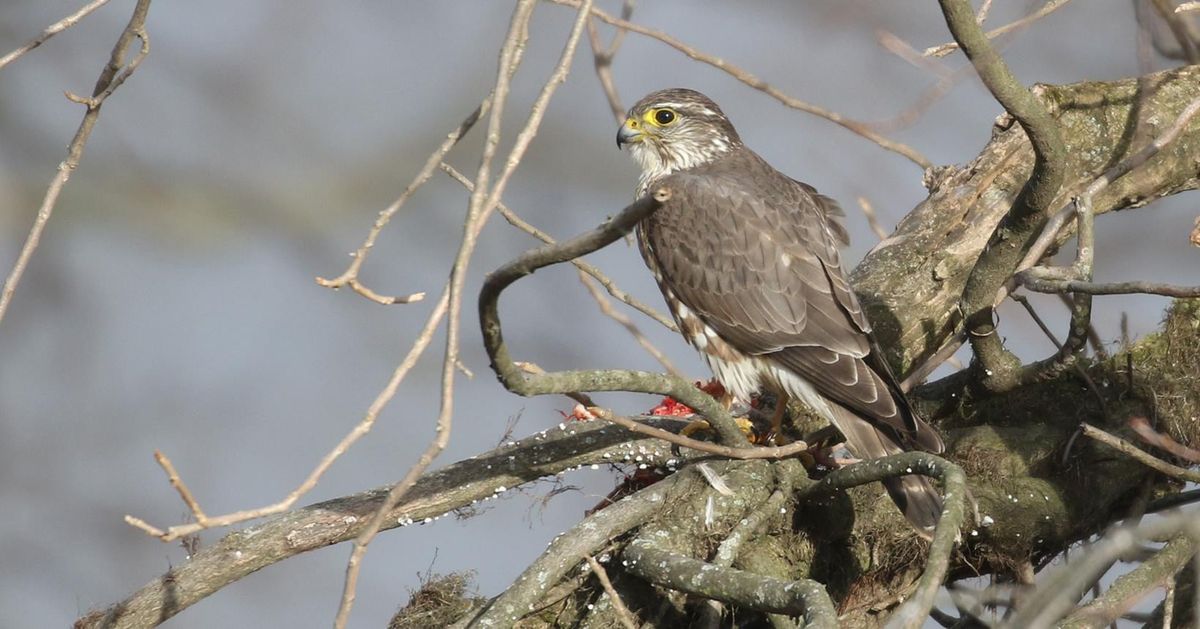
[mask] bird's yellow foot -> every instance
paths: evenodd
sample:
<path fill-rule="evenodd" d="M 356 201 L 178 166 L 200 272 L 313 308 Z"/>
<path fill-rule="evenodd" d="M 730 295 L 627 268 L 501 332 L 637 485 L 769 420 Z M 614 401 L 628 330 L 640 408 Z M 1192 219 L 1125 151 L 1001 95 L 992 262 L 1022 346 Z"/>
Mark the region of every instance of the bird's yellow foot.
<path fill-rule="evenodd" d="M 679 435 L 691 438 L 693 434 L 710 431 L 712 426 L 705 420 L 701 419 L 692 421 L 680 431 Z M 739 417 L 734 420 L 740 429 L 749 439 L 753 443 L 757 443 L 753 422 L 747 417 Z"/>

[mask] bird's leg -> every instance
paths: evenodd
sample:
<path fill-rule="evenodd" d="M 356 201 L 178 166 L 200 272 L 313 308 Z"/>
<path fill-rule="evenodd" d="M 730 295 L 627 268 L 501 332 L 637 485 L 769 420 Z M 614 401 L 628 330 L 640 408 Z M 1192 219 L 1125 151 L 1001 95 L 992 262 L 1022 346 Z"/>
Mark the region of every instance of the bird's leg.
<path fill-rule="evenodd" d="M 782 425 L 787 411 L 787 407 L 790 397 L 787 392 L 782 390 L 776 391 L 776 404 L 770 420 L 770 432 L 768 433 L 767 442 L 777 445 L 784 445 L 788 442 L 782 432 Z"/>

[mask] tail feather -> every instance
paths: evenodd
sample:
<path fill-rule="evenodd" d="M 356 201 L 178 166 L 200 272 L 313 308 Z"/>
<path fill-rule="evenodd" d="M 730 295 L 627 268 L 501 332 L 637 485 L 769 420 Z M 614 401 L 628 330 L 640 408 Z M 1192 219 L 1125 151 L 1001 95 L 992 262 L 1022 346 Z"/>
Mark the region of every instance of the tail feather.
<path fill-rule="evenodd" d="M 908 520 L 922 536 L 929 537 L 935 528 L 943 508 L 941 495 L 927 477 L 915 474 L 890 478 L 882 481 L 892 499 Z M 831 402 L 830 406 L 833 411 L 832 423 L 843 433 L 851 450 L 858 456 L 865 459 L 876 459 L 914 449 L 904 447 L 889 430 L 859 416 L 846 408 Z"/>

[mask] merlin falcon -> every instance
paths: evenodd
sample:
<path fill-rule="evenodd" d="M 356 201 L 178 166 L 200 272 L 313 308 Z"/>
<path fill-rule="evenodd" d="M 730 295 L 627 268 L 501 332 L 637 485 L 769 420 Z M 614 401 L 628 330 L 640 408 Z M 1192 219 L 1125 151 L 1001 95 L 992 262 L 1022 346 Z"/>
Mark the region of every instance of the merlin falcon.
<path fill-rule="evenodd" d="M 627 145 L 642 169 L 636 196 L 663 185 L 672 191 L 671 199 L 637 227 L 639 249 L 659 286 L 682 334 L 699 352 L 731 397 L 747 402 L 761 387 L 778 394 L 780 410 L 790 398 L 798 399 L 841 431 L 853 453 L 868 460 L 915 449 L 939 453 L 945 448 L 938 434 L 914 413 L 872 339 L 870 325 L 841 265 L 839 247 L 849 243 L 838 204 L 809 186 L 779 172 L 743 144 L 733 125 L 713 101 L 692 89 L 669 89 L 651 93 L 632 107 L 617 134 L 618 148 Z M 895 503 L 918 530 L 926 534 L 935 526 L 943 506 L 938 493 L 924 476 L 908 475 L 887 479 L 884 484 Z M 777 433 L 783 412 L 777 412 L 773 427 Z"/>

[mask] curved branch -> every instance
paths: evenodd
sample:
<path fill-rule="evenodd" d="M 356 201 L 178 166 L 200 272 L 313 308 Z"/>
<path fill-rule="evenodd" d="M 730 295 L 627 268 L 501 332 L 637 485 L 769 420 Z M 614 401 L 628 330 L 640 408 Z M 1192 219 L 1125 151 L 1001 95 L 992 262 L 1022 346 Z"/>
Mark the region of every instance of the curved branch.
<path fill-rule="evenodd" d="M 857 463 L 833 472 L 820 481 L 807 487 L 798 494 L 797 499 L 813 497 L 906 474 L 919 474 L 942 480 L 944 509 L 933 536 L 926 563 L 914 594 L 889 620 L 888 626 L 914 629 L 922 625 L 934 603 L 934 598 L 945 579 L 953 552 L 960 537 L 959 533 L 965 521 L 968 493 L 965 474 L 959 466 L 932 454 L 921 452 L 909 452 Z"/>
<path fill-rule="evenodd" d="M 1066 177 L 1069 159 L 1056 122 L 1044 106 L 1019 82 L 987 39 L 967 0 L 939 0 L 949 29 L 993 96 L 1024 129 L 1033 147 L 1035 161 L 1032 173 L 992 238 L 987 255 L 981 257 L 972 271 L 963 295 L 962 309 L 972 348 L 982 369 L 980 381 L 991 390 L 1007 390 L 1015 386 L 1013 374 L 1020 363 L 1004 346 L 995 329 L 993 315 L 995 297 L 1035 239 Z"/>
<path fill-rule="evenodd" d="M 637 539 L 630 543 L 623 554 L 629 572 L 655 584 L 675 590 L 762 611 L 804 616 L 807 627 L 832 629 L 838 627 L 837 614 L 829 597 L 821 583 L 807 579 L 790 581 L 731 568 L 719 568 L 713 564 L 656 548 L 649 539 Z"/>
<path fill-rule="evenodd" d="M 541 268 L 569 261 L 597 250 L 621 238 L 643 219 L 649 216 L 670 199 L 671 191 L 664 187 L 639 199 L 596 229 L 567 241 L 529 251 L 490 274 L 481 289 L 479 300 L 479 313 L 484 343 L 493 369 L 501 383 L 510 391 L 523 396 L 602 391 L 624 391 L 668 395 L 697 410 L 707 418 L 727 445 L 744 447 L 748 442 L 726 410 L 711 397 L 686 380 L 668 375 L 621 370 L 571 371 L 528 375 L 517 367 L 504 341 L 498 311 L 498 297 L 509 285 Z"/>
<path fill-rule="evenodd" d="M 685 477 L 698 482 L 697 475 L 680 473 L 673 475 L 592 514 L 556 538 L 539 558 L 529 565 L 507 590 L 491 602 L 468 626 L 473 627 L 512 627 L 523 616 L 534 610 L 537 602 L 574 567 L 615 538 L 647 521 L 652 515 L 663 507 L 667 497 Z"/>
<path fill-rule="evenodd" d="M 965 285 L 982 259 L 1014 245 L 1007 241 L 989 249 L 989 242 L 1027 181 L 1036 159 L 1026 134 L 1017 126 L 999 123 L 977 158 L 961 166 L 941 169 L 926 182 L 931 194 L 902 220 L 893 234 L 874 248 L 850 276 L 883 347 L 889 348 L 898 374 L 908 374 L 962 333 L 959 305 L 963 304 Z M 1171 121 L 1177 121 L 1200 89 L 1200 66 L 1191 66 L 1118 81 L 1081 83 L 1061 86 L 1040 86 L 1035 95 L 1050 110 L 1064 133 L 1072 159 L 1068 181 L 1082 183 L 1063 188 L 1052 207 L 1067 207 L 1072 194 L 1139 152 L 1141 146 L 1131 144 L 1128 137 L 1139 118 L 1166 137 Z M 1116 180 L 1096 196 L 1093 209 L 1096 216 L 1119 209 L 1141 207 L 1161 197 L 1197 188 L 1200 183 L 1193 162 L 1200 149 L 1200 123 L 1193 119 L 1176 138 L 1134 170 Z M 1059 244 L 1070 236 L 1070 226 L 1054 240 Z"/>

